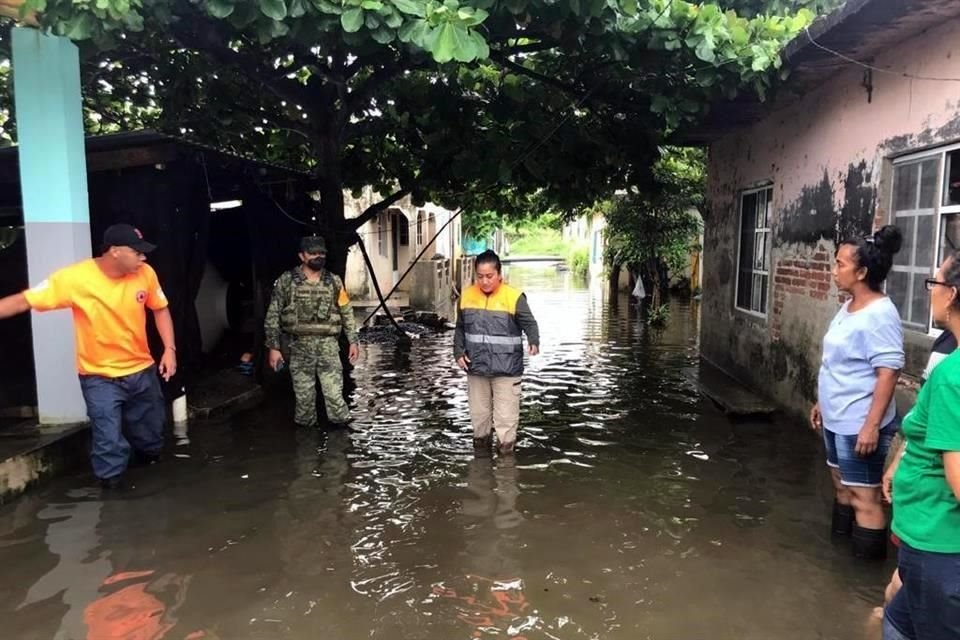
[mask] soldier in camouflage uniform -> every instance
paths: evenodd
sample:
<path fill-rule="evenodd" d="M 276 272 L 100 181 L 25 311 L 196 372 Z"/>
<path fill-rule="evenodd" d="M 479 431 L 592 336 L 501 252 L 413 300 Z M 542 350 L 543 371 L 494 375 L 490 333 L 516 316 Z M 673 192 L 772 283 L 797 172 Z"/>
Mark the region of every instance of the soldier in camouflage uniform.
<path fill-rule="evenodd" d="M 342 364 L 339 355 L 339 335 L 344 330 L 349 343 L 349 361 L 354 364 L 359 355 L 358 336 L 354 314 L 341 279 L 325 269 L 326 246 L 323 238 L 315 236 L 302 238 L 299 255 L 302 265 L 282 274 L 276 281 L 265 321 L 265 342 L 269 352 L 269 364 L 275 371 L 288 359 L 296 400 L 295 422 L 303 426 L 319 426 L 316 404 L 316 382 L 319 378 L 329 420 L 333 424 L 346 424 L 350 418 L 348 407 L 343 396 Z"/>

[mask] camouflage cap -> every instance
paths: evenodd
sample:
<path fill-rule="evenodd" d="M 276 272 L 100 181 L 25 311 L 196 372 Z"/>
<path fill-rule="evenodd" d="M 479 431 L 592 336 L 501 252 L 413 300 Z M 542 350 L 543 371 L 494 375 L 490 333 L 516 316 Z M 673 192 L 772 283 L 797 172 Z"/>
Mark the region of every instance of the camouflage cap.
<path fill-rule="evenodd" d="M 315 254 L 328 251 L 323 237 L 319 236 L 309 236 L 301 239 L 300 246 L 301 252 L 308 254 Z"/>

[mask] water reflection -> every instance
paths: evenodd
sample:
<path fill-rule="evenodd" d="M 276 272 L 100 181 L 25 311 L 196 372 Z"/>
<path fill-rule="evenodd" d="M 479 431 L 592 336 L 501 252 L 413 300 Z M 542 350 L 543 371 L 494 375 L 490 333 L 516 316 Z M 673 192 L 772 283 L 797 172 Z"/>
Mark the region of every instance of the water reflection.
<path fill-rule="evenodd" d="M 126 607 L 145 638 L 372 638 L 464 639 L 487 635 L 558 640 L 589 638 L 846 639 L 863 637 L 860 621 L 878 599 L 889 569 L 854 566 L 826 537 L 829 488 L 823 483 L 816 440 L 790 422 L 732 423 L 698 396 L 697 309 L 674 304 L 671 324 L 663 331 L 650 331 L 626 300 L 612 309 L 598 292 L 577 287 L 551 273 L 513 270 L 508 277 L 527 291 L 543 333 L 542 355 L 528 360 L 517 458 L 474 460 L 464 376 L 452 360 L 450 335 L 416 341 L 407 348 L 367 345 L 355 375 L 354 411 L 360 431 L 323 434 L 291 429 L 288 407 L 266 406 L 225 424 L 196 424 L 180 450 L 190 455 L 141 474 L 134 495 L 108 503 L 75 491 L 86 479 L 64 479 L 18 505 L 0 508 L 0 560 L 11 579 L 0 585 L 0 611 L 7 614 L 9 637 L 82 639 L 90 632 L 90 611 L 112 620 Z"/>

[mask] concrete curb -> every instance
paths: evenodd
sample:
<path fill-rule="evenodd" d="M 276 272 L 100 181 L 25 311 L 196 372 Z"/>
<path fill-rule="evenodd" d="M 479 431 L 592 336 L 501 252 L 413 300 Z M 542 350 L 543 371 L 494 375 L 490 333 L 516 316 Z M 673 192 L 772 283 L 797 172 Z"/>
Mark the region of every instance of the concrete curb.
<path fill-rule="evenodd" d="M 4 432 L 2 438 L 6 446 L 0 462 L 0 504 L 9 503 L 36 485 L 56 475 L 75 470 L 88 463 L 89 439 L 89 425 L 75 425 L 50 427 L 30 426 L 12 433 Z"/>

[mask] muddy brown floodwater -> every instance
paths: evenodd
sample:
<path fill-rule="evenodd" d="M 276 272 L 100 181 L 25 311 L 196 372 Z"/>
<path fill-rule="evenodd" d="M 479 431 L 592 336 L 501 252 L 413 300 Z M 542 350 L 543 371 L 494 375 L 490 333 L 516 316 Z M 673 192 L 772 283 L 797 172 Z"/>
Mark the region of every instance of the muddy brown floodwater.
<path fill-rule="evenodd" d="M 131 472 L 134 490 L 106 500 L 85 474 L 60 479 L 0 509 L 0 637 L 12 640 L 326 639 L 463 640 L 474 638 L 676 640 L 843 640 L 867 638 L 867 619 L 892 565 L 860 565 L 828 537 L 829 491 L 818 442 L 801 424 L 788 420 L 731 421 L 698 395 L 697 307 L 674 303 L 669 327 L 649 332 L 625 297 L 613 304 L 562 274 L 526 267 L 509 275 L 526 290 L 542 328 L 542 355 L 532 359 L 525 379 L 520 445 L 515 459 L 475 460 L 472 455 L 464 377 L 451 361 L 451 334 L 420 340 L 408 349 L 367 345 L 355 374 L 354 410 L 360 432 L 322 435 L 292 428 L 287 406 L 268 405 L 225 421 L 193 424 L 190 443 L 158 466 Z"/>

